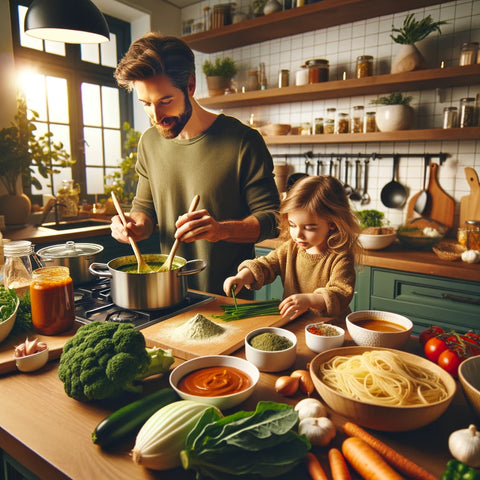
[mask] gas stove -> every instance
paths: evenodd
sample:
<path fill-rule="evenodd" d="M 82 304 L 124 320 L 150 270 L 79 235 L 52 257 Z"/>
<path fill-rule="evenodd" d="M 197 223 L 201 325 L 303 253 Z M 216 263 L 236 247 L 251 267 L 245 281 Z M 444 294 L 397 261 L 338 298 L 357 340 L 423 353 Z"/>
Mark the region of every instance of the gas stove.
<path fill-rule="evenodd" d="M 120 307 L 113 303 L 110 294 L 110 287 L 108 279 L 102 279 L 101 282 L 81 286 L 74 290 L 74 295 L 76 315 L 76 320 L 82 324 L 86 324 L 95 321 L 110 321 L 122 323 L 129 323 L 133 324 L 135 328 L 139 330 L 172 317 L 178 314 L 192 309 L 196 307 L 214 301 L 215 297 L 210 295 L 188 290 L 184 299 L 181 303 L 170 307 L 154 310 L 131 310 Z"/>

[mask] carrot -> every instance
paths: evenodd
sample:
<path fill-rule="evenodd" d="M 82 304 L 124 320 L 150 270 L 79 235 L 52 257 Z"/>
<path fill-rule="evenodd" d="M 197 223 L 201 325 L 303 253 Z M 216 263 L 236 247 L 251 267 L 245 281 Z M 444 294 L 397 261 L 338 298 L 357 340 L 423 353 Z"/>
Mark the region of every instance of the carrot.
<path fill-rule="evenodd" d="M 413 479 L 420 480 L 436 480 L 436 477 L 431 474 L 418 465 L 408 459 L 370 434 L 359 426 L 351 422 L 346 422 L 343 426 L 343 430 L 347 435 L 356 437 L 361 439 L 383 456 L 387 461 L 391 465 L 404 474 Z"/>
<path fill-rule="evenodd" d="M 308 452 L 306 456 L 306 465 L 309 473 L 312 480 L 329 480 L 324 470 L 316 456 L 312 452 Z"/>
<path fill-rule="evenodd" d="M 356 437 L 349 437 L 342 443 L 342 450 L 343 454 L 347 460 L 358 473 L 366 480 L 405 480 L 396 472 L 395 472 L 379 454 L 362 440 Z"/>
<path fill-rule="evenodd" d="M 350 471 L 349 473 L 348 467 L 344 458 L 340 450 L 336 448 L 331 448 L 328 453 L 328 457 L 329 461 L 332 478 L 334 480 L 351 480 Z"/>

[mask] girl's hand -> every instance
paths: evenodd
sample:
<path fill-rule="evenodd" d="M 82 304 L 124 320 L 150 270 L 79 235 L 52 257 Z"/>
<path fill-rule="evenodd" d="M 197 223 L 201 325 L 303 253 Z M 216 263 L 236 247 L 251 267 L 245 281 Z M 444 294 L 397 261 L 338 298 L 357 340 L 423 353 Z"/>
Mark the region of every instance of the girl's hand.
<path fill-rule="evenodd" d="M 233 277 L 229 277 L 224 281 L 223 288 L 224 291 L 227 296 L 231 296 L 231 292 L 234 287 L 235 294 L 239 294 L 238 293 L 244 285 L 244 283 L 242 279 L 238 276 L 231 276 Z"/>
<path fill-rule="evenodd" d="M 280 313 L 283 317 L 289 316 L 292 320 L 298 317 L 308 310 L 311 305 L 310 298 L 310 294 L 294 294 L 284 299 L 279 305 Z"/>

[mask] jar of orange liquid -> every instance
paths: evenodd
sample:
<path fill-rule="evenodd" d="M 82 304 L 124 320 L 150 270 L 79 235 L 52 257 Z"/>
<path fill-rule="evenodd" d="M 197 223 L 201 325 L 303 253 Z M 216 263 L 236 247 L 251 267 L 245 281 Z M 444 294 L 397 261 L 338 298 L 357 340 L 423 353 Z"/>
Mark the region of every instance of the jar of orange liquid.
<path fill-rule="evenodd" d="M 75 320 L 75 309 L 73 291 L 73 284 L 68 267 L 60 266 L 46 267 L 37 269 L 32 272 L 32 282 L 30 286 L 31 305 L 32 315 L 32 323 L 35 330 L 40 333 L 46 335 L 54 335 L 68 330 L 72 328 Z"/>

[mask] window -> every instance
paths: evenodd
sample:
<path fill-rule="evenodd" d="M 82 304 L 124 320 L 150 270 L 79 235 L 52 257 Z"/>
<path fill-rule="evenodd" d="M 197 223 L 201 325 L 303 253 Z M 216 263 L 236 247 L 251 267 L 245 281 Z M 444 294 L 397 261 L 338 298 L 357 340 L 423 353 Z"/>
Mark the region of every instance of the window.
<path fill-rule="evenodd" d="M 28 0 L 10 0 L 15 63 L 20 87 L 25 94 L 28 107 L 38 112 L 39 117 L 36 123 L 38 133 L 52 132 L 54 142 L 61 141 L 76 163 L 47 179 L 40 177 L 43 187 L 41 192 L 32 187 L 31 196 L 41 203 L 40 194 L 56 194 L 64 179 L 73 179 L 79 183 L 81 190 L 81 198 L 91 202 L 95 196 L 104 194 L 104 177 L 118 169 L 118 165 L 122 158 L 123 126 L 124 122 L 132 123 L 133 110 L 131 97 L 122 89 L 117 88 L 113 73 L 118 62 L 131 44 L 130 25 L 123 21 L 106 16 L 110 31 L 110 42 L 101 44 L 75 45 L 46 41 L 30 37 L 23 32 L 24 17 L 29 4 Z"/>

